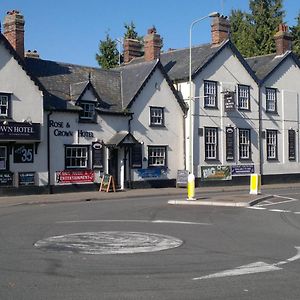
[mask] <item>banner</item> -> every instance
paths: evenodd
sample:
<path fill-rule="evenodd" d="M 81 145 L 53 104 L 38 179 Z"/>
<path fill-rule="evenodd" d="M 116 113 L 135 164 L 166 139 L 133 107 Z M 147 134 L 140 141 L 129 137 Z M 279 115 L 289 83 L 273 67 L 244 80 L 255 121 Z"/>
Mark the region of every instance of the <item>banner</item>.
<path fill-rule="evenodd" d="M 80 171 L 60 171 L 56 172 L 56 182 L 64 184 L 65 183 L 81 183 L 94 182 L 94 172 L 91 170 L 84 170 Z"/>
<path fill-rule="evenodd" d="M 218 166 L 202 166 L 201 169 L 201 176 L 203 181 L 226 180 L 230 180 L 232 179 L 231 172 L 231 167 L 229 166 L 224 166 L 220 165 Z"/>

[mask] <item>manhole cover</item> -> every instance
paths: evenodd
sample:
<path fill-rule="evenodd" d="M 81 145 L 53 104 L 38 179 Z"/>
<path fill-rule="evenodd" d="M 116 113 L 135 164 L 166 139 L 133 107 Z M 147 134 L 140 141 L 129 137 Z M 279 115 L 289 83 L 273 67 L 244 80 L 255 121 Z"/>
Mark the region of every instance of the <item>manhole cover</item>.
<path fill-rule="evenodd" d="M 53 251 L 63 251 L 75 253 L 90 254 L 127 254 L 131 253 L 154 252 L 178 247 L 183 244 L 182 240 L 170 236 L 150 233 L 132 232 L 108 231 L 106 232 L 90 232 L 70 234 L 50 237 L 39 241 L 34 244 L 37 248 Z"/>

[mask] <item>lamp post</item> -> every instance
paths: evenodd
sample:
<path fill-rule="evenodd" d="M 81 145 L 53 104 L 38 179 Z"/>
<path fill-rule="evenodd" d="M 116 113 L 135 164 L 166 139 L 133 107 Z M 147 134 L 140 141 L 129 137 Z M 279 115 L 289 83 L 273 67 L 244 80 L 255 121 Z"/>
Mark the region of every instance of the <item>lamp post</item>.
<path fill-rule="evenodd" d="M 195 20 L 191 23 L 189 31 L 189 165 L 188 170 L 190 174 L 189 173 L 188 180 L 188 184 L 187 188 L 188 196 L 187 200 L 195 200 L 195 177 L 193 173 L 193 140 L 193 130 L 192 121 L 193 123 L 192 117 L 193 113 L 192 94 L 192 30 L 194 25 L 199 22 L 207 18 L 219 16 L 218 12 L 213 12 L 203 17 Z"/>
<path fill-rule="evenodd" d="M 193 112 L 192 111 L 192 59 L 192 30 L 194 25 L 199 22 L 207 18 L 219 16 L 218 12 L 213 12 L 201 18 L 195 20 L 191 23 L 189 31 L 189 167 L 188 171 L 192 174 L 193 174 L 193 135 L 192 116 Z"/>

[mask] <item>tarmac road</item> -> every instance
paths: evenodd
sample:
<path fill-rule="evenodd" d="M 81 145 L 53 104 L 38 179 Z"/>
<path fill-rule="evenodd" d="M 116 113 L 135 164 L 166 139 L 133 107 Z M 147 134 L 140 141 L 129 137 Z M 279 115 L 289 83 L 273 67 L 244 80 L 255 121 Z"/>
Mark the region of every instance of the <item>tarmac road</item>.
<path fill-rule="evenodd" d="M 31 205 L 12 205 L 1 208 L 0 213 L 0 299 L 178 299 L 299 299 L 300 292 L 299 281 L 300 266 L 299 261 L 300 231 L 300 204 L 297 200 L 298 190 L 294 187 L 294 194 L 288 196 L 296 201 L 260 207 L 260 209 L 245 207 L 234 207 L 199 205 L 169 205 L 168 200 L 174 199 L 174 195 L 153 195 L 152 198 L 137 196 L 111 200 L 69 202 L 59 201 L 55 204 L 42 202 Z M 108 254 L 90 254 L 96 249 L 113 251 Z M 237 200 L 239 193 L 226 192 L 229 198 L 234 195 Z M 126 249 L 131 252 L 126 254 L 112 253 Z M 265 205 L 272 203 L 272 198 L 258 204 Z M 281 212 L 276 212 L 276 205 L 280 206 Z M 212 192 L 206 197 L 218 195 Z M 162 250 L 154 247 L 167 247 Z M 43 247 L 48 242 L 49 248 Z"/>

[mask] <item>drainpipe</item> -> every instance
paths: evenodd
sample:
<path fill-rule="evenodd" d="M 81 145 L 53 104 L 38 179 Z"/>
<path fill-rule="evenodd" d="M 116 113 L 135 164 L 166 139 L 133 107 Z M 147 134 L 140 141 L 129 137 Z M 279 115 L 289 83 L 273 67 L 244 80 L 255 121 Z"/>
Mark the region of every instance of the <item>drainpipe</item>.
<path fill-rule="evenodd" d="M 263 156 L 262 149 L 263 149 L 262 146 L 262 109 L 261 92 L 261 87 L 259 84 L 258 91 L 259 95 L 258 96 L 259 116 L 259 121 L 258 140 L 259 140 L 258 144 L 259 156 L 259 174 L 261 175 L 261 179 L 263 182 L 263 176 L 262 171 L 263 173 L 262 166 L 262 160 L 263 162 L 262 154 Z"/>
<path fill-rule="evenodd" d="M 126 167 L 127 163 L 127 154 L 129 154 L 128 165 L 129 176 L 128 180 L 129 188 L 132 188 L 132 180 L 131 171 L 130 164 L 131 166 L 130 153 L 130 148 L 128 147 L 127 146 L 124 150 L 124 170 L 125 174 L 124 178 L 126 179 L 126 175 L 127 169 Z M 133 119 L 133 115 L 131 114 L 129 119 L 128 122 L 128 132 L 131 133 L 131 122 Z"/>
<path fill-rule="evenodd" d="M 47 160 L 48 178 L 48 188 L 49 194 L 53 194 L 53 191 L 50 180 L 51 176 L 50 169 L 51 164 L 50 147 L 50 125 L 49 127 L 50 116 L 52 115 L 53 111 L 49 111 L 51 112 L 47 114 Z"/>

